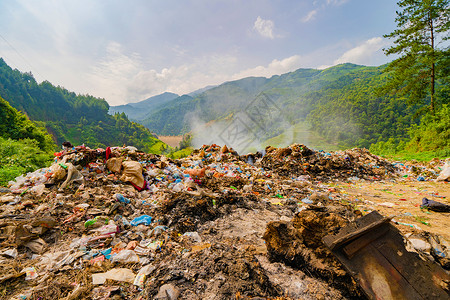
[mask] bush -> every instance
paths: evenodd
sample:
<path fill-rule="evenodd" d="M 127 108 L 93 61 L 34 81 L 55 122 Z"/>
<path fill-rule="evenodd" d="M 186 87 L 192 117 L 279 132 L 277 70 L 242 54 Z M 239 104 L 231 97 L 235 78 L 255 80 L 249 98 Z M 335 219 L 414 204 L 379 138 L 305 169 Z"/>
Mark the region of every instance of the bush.
<path fill-rule="evenodd" d="M 405 149 L 412 152 L 427 151 L 433 151 L 443 149 L 450 149 L 450 106 L 444 104 L 440 110 L 438 110 L 434 116 L 430 114 L 424 116 L 420 125 L 412 126 L 409 132 L 411 139 L 406 145 Z"/>
<path fill-rule="evenodd" d="M 56 146 L 53 141 L 51 136 L 47 133 L 45 129 L 30 121 L 25 115 L 9 105 L 9 103 L 0 97 L 0 137 L 9 138 L 16 140 L 25 139 L 33 139 L 37 141 L 37 146 L 44 151 L 52 151 Z"/>
<path fill-rule="evenodd" d="M 0 186 L 6 186 L 10 180 L 12 180 L 16 177 L 28 172 L 34 171 L 34 170 L 49 166 L 52 160 L 52 155 L 41 150 L 37 141 L 31 139 L 13 140 L 7 137 L 7 139 L 0 137 Z"/>

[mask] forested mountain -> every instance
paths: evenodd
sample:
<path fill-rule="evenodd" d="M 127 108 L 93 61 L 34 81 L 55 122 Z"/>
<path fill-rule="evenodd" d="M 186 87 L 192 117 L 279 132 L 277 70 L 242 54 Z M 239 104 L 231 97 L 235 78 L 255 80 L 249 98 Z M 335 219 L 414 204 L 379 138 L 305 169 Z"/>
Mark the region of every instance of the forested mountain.
<path fill-rule="evenodd" d="M 125 114 L 116 114 L 112 116 L 108 114 L 109 106 L 105 100 L 88 95 L 81 95 L 53 85 L 47 81 L 38 84 L 31 73 L 25 73 L 11 69 L 0 57 L 0 95 L 13 107 L 22 112 L 32 120 L 45 127 L 53 136 L 58 145 L 67 140 L 75 144 L 84 143 L 91 148 L 121 145 L 133 145 L 140 149 L 147 151 L 159 152 L 165 145 L 151 134 L 149 130 L 139 124 L 129 121 Z"/>
<path fill-rule="evenodd" d="M 320 135 L 342 146 L 361 146 L 368 147 L 373 143 L 393 137 L 406 137 L 408 127 L 418 121 L 415 117 L 417 106 L 407 106 L 405 99 L 388 96 L 377 96 L 377 90 L 387 80 L 383 70 L 386 66 L 370 67 L 349 64 L 342 64 L 322 70 L 303 69 L 270 78 L 252 77 L 226 83 L 210 89 L 194 98 L 184 96 L 167 102 L 164 107 L 156 110 L 140 123 L 158 134 L 183 134 L 191 129 L 190 117 L 193 115 L 204 122 L 217 121 L 246 110 L 258 95 L 264 94 L 280 109 L 283 119 L 293 125 L 305 121 Z M 263 138 L 267 139 L 280 134 L 282 130 L 277 123 L 273 123 Z"/>
<path fill-rule="evenodd" d="M 148 128 L 152 128 L 152 131 L 158 134 L 165 135 L 178 135 L 183 132 L 188 132 L 190 128 L 186 121 L 186 116 L 188 112 L 195 110 L 195 103 L 192 102 L 193 98 L 187 95 L 183 95 L 173 100 L 168 103 L 163 107 L 155 111 L 150 114 L 151 117 L 143 120 L 140 120 L 139 123 Z M 170 118 L 169 121 L 165 118 Z"/>
<path fill-rule="evenodd" d="M 140 120 L 145 118 L 149 114 L 153 111 L 157 109 L 162 107 L 165 103 L 180 96 L 174 93 L 166 92 L 156 96 L 154 96 L 142 101 L 134 103 L 129 103 L 125 105 L 112 106 L 108 109 L 110 114 L 120 113 L 124 112 L 130 120 Z"/>

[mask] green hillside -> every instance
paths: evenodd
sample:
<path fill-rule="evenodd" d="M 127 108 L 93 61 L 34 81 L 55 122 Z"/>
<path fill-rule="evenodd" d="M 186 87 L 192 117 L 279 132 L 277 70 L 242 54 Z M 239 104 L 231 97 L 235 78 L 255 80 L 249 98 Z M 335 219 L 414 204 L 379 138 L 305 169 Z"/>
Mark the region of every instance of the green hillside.
<path fill-rule="evenodd" d="M 6 139 L 19 140 L 26 139 L 35 140 L 39 148 L 44 151 L 51 151 L 55 146 L 51 137 L 44 129 L 39 127 L 31 121 L 24 115 L 11 106 L 7 101 L 0 97 L 0 120 L 2 120 L 0 124 L 0 136 Z"/>
<path fill-rule="evenodd" d="M 449 130 L 449 125 L 429 116 L 421 123 L 427 101 L 413 105 L 409 101 L 408 95 L 382 93 L 384 87 L 391 79 L 391 73 L 385 72 L 386 66 L 370 67 L 346 63 L 321 70 L 303 69 L 270 78 L 252 77 L 225 83 L 200 94 L 195 97 L 183 96 L 167 102 L 162 108 L 156 110 L 140 123 L 158 134 L 171 135 L 183 134 L 193 129 L 192 119 L 215 126 L 221 123 L 230 124 L 230 119 L 243 118 L 251 128 L 254 124 L 251 120 L 245 119 L 249 111 L 256 111 L 265 122 L 263 129 L 249 129 L 258 135 L 259 145 L 273 144 L 279 145 L 297 142 L 307 144 L 312 147 L 323 147 L 329 149 L 356 147 L 371 147 L 380 153 L 385 153 L 383 149 L 402 148 L 409 144 L 408 149 L 427 149 L 433 151 L 446 146 L 445 137 Z M 430 125 L 439 135 L 440 141 L 424 145 Z M 261 96 L 269 101 L 273 116 L 261 115 Z M 448 101 L 443 98 L 438 109 L 443 109 Z M 221 130 L 210 128 L 217 137 Z M 438 81 L 439 86 L 445 86 L 445 82 Z"/>
<path fill-rule="evenodd" d="M 82 95 L 71 92 L 59 86 L 57 87 L 46 81 L 38 84 L 31 73 L 25 73 L 11 69 L 0 57 L 0 95 L 13 107 L 27 115 L 31 120 L 39 122 L 45 127 L 59 145 L 64 141 L 69 141 L 75 144 L 85 144 L 92 148 L 121 145 L 132 145 L 142 150 L 159 153 L 166 145 L 153 136 L 150 131 L 141 125 L 130 121 L 125 114 L 116 114 L 112 116 L 108 114 L 109 106 L 105 100 L 88 95 Z"/>
<path fill-rule="evenodd" d="M 44 129 L 37 126 L 24 115 L 9 105 L 9 103 L 0 97 L 0 186 L 6 185 L 9 181 L 22 174 L 31 171 L 44 167 L 51 161 L 52 157 L 51 152 L 55 146 L 51 137 Z"/>
<path fill-rule="evenodd" d="M 382 72 L 385 67 L 368 67 L 351 64 L 343 64 L 323 70 L 305 69 L 269 78 L 247 78 L 222 84 L 203 93 L 194 98 L 175 98 L 140 123 L 158 134 L 167 134 L 178 135 L 190 130 L 189 116 L 193 114 L 204 122 L 216 121 L 246 110 L 260 93 L 264 93 L 279 109 L 283 120 L 293 125 L 306 121 L 310 128 L 332 144 L 338 144 L 342 147 L 357 146 L 368 147 L 372 144 L 393 136 L 404 138 L 410 125 L 419 121 L 413 117 L 418 107 L 406 105 L 404 100 L 388 96 L 378 97 L 376 91 L 386 80 L 386 76 Z M 274 119 L 264 134 L 263 139 L 269 139 L 283 133 L 279 127 L 279 119 Z"/>

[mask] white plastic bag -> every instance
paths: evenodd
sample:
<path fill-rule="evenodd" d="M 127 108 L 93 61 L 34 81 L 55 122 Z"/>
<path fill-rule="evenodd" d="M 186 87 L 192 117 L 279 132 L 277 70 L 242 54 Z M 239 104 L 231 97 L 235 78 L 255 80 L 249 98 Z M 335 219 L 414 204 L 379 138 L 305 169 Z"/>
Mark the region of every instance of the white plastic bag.
<path fill-rule="evenodd" d="M 135 278 L 135 274 L 129 269 L 123 268 L 115 268 L 103 273 L 98 273 L 92 274 L 93 284 L 104 284 L 106 281 L 108 279 L 133 283 Z"/>
<path fill-rule="evenodd" d="M 437 178 L 436 181 L 446 181 L 450 180 L 450 160 L 447 160 L 443 167 L 443 169 L 440 174 Z"/>
<path fill-rule="evenodd" d="M 112 258 L 112 262 L 130 263 L 134 263 L 139 262 L 139 258 L 136 253 L 132 250 L 122 250 Z"/>
<path fill-rule="evenodd" d="M 71 182 L 76 182 L 81 184 L 84 182 L 84 178 L 82 174 L 78 171 L 74 165 L 70 163 L 65 164 L 68 166 L 68 171 L 67 178 L 60 187 L 60 190 L 64 189 L 67 185 L 73 183 Z"/>

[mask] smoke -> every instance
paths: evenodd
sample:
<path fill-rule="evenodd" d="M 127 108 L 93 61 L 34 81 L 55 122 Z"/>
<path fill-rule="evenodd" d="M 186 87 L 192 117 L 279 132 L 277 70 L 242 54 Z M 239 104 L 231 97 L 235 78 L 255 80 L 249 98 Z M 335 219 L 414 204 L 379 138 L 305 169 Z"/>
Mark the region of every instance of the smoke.
<path fill-rule="evenodd" d="M 303 144 L 313 149 L 330 151 L 339 149 L 338 145 L 355 145 L 356 141 L 362 137 L 362 128 L 350 121 L 352 117 L 344 111 L 331 110 L 314 121 L 314 128 L 321 131 L 324 136 L 320 136 L 313 128 L 306 117 L 311 109 L 303 107 L 304 102 L 300 100 L 293 104 L 282 106 L 276 97 L 263 92 L 250 101 L 246 101 L 247 106 L 220 119 L 212 121 L 201 119 L 205 114 L 200 111 L 193 112 L 187 115 L 187 122 L 192 130 L 193 146 L 198 148 L 205 144 L 216 144 L 231 147 L 240 154 L 244 154 L 264 149 L 266 146 L 285 147 L 295 143 Z M 220 109 L 227 106 L 225 98 Z M 295 122 L 291 120 L 290 116 L 295 117 Z"/>
<path fill-rule="evenodd" d="M 239 154 L 243 154 L 263 149 L 268 145 L 267 140 L 272 137 L 279 135 L 278 146 L 285 146 L 294 143 L 294 134 L 293 127 L 284 113 L 268 95 L 261 93 L 242 110 L 231 114 L 225 118 L 217 121 L 206 122 L 199 117 L 200 113 L 197 111 L 187 115 L 187 119 L 193 134 L 193 146 L 197 148 L 205 144 L 213 144 L 226 145 L 236 150 Z"/>

